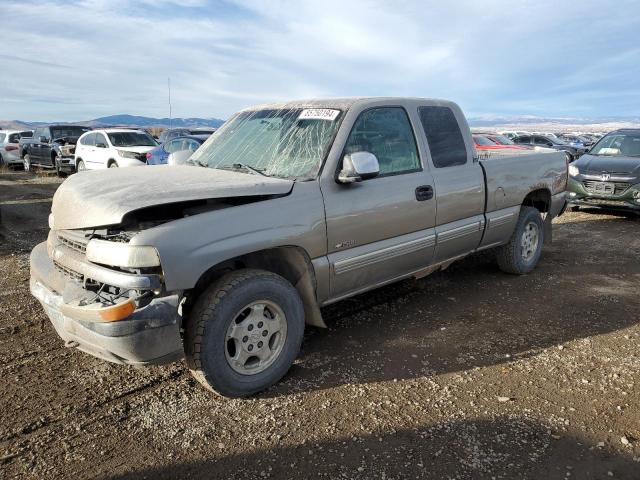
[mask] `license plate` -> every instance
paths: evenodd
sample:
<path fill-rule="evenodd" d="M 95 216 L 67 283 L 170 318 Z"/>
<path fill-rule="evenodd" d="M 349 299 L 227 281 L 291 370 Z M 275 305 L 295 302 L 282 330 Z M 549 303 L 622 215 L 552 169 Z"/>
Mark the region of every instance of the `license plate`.
<path fill-rule="evenodd" d="M 614 183 L 604 182 L 596 182 L 593 186 L 593 190 L 598 193 L 608 193 L 612 194 L 613 193 L 615 189 L 615 185 Z"/>

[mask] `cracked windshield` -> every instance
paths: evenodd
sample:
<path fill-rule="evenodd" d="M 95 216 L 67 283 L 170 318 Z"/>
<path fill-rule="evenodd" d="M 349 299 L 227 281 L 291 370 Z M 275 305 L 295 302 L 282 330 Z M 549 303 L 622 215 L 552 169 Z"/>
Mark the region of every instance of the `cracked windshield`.
<path fill-rule="evenodd" d="M 267 109 L 240 113 L 232 119 L 203 145 L 191 158 L 192 163 L 211 168 L 230 169 L 260 173 L 264 175 L 283 178 L 306 179 L 315 177 L 328 150 L 339 124 L 340 111 L 335 109 L 317 109 Z"/>

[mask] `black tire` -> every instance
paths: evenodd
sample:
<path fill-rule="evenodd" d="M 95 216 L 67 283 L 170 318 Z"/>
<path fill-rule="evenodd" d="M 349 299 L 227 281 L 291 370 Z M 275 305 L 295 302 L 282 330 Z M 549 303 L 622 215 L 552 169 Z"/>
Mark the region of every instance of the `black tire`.
<path fill-rule="evenodd" d="M 84 171 L 86 170 L 86 166 L 83 160 L 78 160 L 76 166 L 76 172 Z"/>
<path fill-rule="evenodd" d="M 28 154 L 26 154 L 23 158 L 23 167 L 25 172 L 27 172 L 31 171 L 32 164 L 31 163 L 30 155 Z"/>
<path fill-rule="evenodd" d="M 543 222 L 540 213 L 536 208 L 522 206 L 520 213 L 515 229 L 508 243 L 497 248 L 496 254 L 499 268 L 506 273 L 522 275 L 531 272 L 536 266 L 540 258 L 542 252 L 544 239 L 544 233 Z M 529 232 L 530 235 L 529 225 L 533 225 L 537 232 L 537 240 L 534 250 L 525 250 L 522 244 L 524 236 Z M 527 251 L 531 254 L 525 257 Z"/>
<path fill-rule="evenodd" d="M 118 168 L 119 166 L 116 161 L 112 161 L 108 164 L 108 168 Z"/>
<path fill-rule="evenodd" d="M 261 391 L 278 382 L 287 372 L 299 354 L 304 332 L 304 310 L 302 301 L 296 289 L 285 279 L 273 273 L 261 270 L 245 269 L 225 274 L 198 297 L 185 323 L 184 347 L 188 366 L 195 378 L 205 387 L 227 397 L 245 397 Z M 247 374 L 240 373 L 232 366 L 228 357 L 230 345 L 227 336 L 232 323 L 236 321 L 247 306 L 260 301 L 272 302 L 278 306 L 284 314 L 286 326 L 286 334 L 279 352 L 265 369 L 257 373 Z M 249 342 L 257 341 L 251 338 Z"/>
<path fill-rule="evenodd" d="M 61 170 L 61 166 L 60 157 L 56 155 L 53 160 L 53 161 L 55 168 L 56 175 L 59 177 L 61 177 L 65 176 L 64 172 Z"/>
<path fill-rule="evenodd" d="M 4 164 L 4 160 L 1 154 L 0 155 L 0 166 L 1 168 Z"/>

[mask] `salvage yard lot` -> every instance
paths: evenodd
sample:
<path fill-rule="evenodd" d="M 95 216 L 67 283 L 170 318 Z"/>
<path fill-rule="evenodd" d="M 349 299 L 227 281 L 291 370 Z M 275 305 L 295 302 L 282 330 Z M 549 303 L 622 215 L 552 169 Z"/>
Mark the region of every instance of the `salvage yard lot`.
<path fill-rule="evenodd" d="M 191 378 L 183 363 L 147 369 L 112 365 L 63 346 L 39 305 L 28 293 L 29 249 L 46 238 L 48 210 L 58 181 L 49 177 L 13 172 L 0 175 L 0 476 L 4 478 L 96 478 L 107 479 L 162 478 L 459 478 L 640 478 L 640 218 L 611 213 L 568 213 L 555 221 L 554 244 L 545 250 L 539 267 L 530 275 L 518 277 L 501 274 L 489 254 L 475 255 L 429 277 L 390 286 L 325 308 L 328 330 L 308 329 L 300 358 L 284 380 L 266 392 L 249 400 L 230 400 L 208 393 Z"/>

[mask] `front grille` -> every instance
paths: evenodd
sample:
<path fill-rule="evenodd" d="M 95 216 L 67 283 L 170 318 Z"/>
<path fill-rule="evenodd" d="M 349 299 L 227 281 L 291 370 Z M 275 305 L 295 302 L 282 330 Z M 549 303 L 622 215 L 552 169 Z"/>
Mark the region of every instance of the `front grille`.
<path fill-rule="evenodd" d="M 57 270 L 62 273 L 66 276 L 71 278 L 72 279 L 77 281 L 82 282 L 84 278 L 82 274 L 62 265 L 56 261 L 54 259 L 54 265 L 56 269 Z"/>
<path fill-rule="evenodd" d="M 84 254 L 86 251 L 86 246 L 88 242 L 84 237 L 81 237 L 76 234 L 71 234 L 68 232 L 60 232 L 57 236 L 58 240 L 64 245 L 74 250 Z"/>
<path fill-rule="evenodd" d="M 631 185 L 630 183 L 620 182 L 602 182 L 586 180 L 583 184 L 586 191 L 593 194 L 606 195 L 620 195 L 624 193 Z"/>

